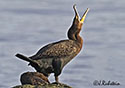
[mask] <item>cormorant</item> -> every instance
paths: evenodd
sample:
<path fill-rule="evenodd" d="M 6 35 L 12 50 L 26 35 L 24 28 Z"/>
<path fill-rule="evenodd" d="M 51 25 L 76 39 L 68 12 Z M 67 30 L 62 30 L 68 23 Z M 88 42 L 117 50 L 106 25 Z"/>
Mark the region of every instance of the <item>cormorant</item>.
<path fill-rule="evenodd" d="M 51 43 L 41 48 L 35 55 L 28 57 L 25 56 L 21 54 L 16 54 L 17 57 L 24 60 L 29 62 L 29 66 L 30 65 L 35 68 L 37 72 L 41 72 L 42 73 L 46 76 L 48 77 L 50 73 L 54 73 L 55 79 L 55 80 L 58 84 L 59 80 L 58 82 L 58 77 L 61 73 L 62 70 L 64 66 L 76 56 L 80 51 L 83 45 L 83 41 L 79 34 L 82 28 L 82 26 L 84 22 L 86 16 L 89 10 L 87 7 L 87 9 L 80 20 L 79 18 L 80 18 L 78 13 L 76 9 L 76 5 L 73 5 L 73 8 L 75 12 L 75 16 L 73 20 L 73 22 L 67 34 L 68 34 L 68 39 L 66 40 L 62 40 L 57 42 Z"/>

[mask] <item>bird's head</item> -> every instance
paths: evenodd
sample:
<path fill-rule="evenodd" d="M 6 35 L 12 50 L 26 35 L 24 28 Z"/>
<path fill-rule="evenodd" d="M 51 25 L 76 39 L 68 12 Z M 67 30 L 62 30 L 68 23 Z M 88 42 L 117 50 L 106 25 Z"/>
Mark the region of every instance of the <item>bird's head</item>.
<path fill-rule="evenodd" d="M 87 9 L 81 18 L 80 17 L 77 11 L 76 6 L 77 5 L 73 5 L 73 10 L 74 8 L 75 15 L 72 26 L 75 28 L 73 29 L 81 30 L 83 24 L 87 14 L 89 10 L 89 8 L 87 8 Z"/>
<path fill-rule="evenodd" d="M 89 8 L 87 8 L 87 9 L 81 18 L 80 18 L 76 8 L 76 5 L 73 5 L 73 8 L 75 13 L 75 17 L 74 17 L 72 25 L 68 31 L 68 38 L 72 40 L 80 40 L 80 41 L 83 40 L 79 37 L 78 37 L 80 32 L 82 28 L 82 26 L 86 17 L 87 14 L 89 10 Z M 78 39 L 78 38 L 79 38 L 80 39 Z"/>

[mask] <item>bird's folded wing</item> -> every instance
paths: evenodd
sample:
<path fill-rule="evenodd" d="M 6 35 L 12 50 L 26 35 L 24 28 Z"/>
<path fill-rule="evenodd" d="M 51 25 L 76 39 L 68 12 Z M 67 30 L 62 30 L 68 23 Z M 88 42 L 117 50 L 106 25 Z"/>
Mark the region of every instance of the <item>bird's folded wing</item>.
<path fill-rule="evenodd" d="M 77 53 L 78 51 L 79 53 L 79 47 L 78 46 L 74 41 L 70 40 L 64 40 L 50 44 L 47 45 L 40 49 L 37 54 L 29 58 L 36 59 L 40 59 L 45 58 L 43 59 L 50 58 L 61 58 L 69 56 Z"/>

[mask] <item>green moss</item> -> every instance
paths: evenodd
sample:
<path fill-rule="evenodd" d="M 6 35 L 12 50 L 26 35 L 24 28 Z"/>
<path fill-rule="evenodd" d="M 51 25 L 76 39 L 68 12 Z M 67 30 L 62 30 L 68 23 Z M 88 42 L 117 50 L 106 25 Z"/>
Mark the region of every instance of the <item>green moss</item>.
<path fill-rule="evenodd" d="M 11 88 L 73 88 L 65 84 L 52 84 L 40 85 L 32 85 L 28 84 L 26 85 L 21 85 L 13 87 Z"/>

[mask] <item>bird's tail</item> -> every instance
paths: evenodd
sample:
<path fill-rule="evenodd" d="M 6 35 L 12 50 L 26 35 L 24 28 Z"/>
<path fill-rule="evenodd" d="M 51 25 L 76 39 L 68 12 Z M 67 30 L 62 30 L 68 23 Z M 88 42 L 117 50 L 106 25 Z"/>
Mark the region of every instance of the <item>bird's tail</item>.
<path fill-rule="evenodd" d="M 21 54 L 16 54 L 15 56 L 23 60 L 31 63 L 35 63 L 36 65 L 36 62 L 31 59 L 30 58 L 25 56 Z"/>

